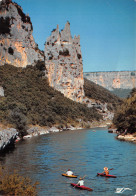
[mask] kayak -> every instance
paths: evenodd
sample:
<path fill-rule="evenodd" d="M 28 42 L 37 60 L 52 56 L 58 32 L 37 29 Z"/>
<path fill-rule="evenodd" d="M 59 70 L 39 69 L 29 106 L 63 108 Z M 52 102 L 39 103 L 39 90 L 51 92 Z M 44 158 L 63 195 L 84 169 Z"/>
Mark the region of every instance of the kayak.
<path fill-rule="evenodd" d="M 101 173 L 97 173 L 97 176 L 109 177 L 116 178 L 116 176 L 114 175 L 108 175 Z"/>
<path fill-rule="evenodd" d="M 80 186 L 74 183 L 71 183 L 71 187 L 72 186 L 76 188 L 78 188 L 84 190 L 92 191 L 94 190 L 90 188 L 85 186 Z"/>
<path fill-rule="evenodd" d="M 61 175 L 66 177 L 73 178 L 77 178 L 77 176 L 73 175 L 68 175 L 64 173 Z"/>

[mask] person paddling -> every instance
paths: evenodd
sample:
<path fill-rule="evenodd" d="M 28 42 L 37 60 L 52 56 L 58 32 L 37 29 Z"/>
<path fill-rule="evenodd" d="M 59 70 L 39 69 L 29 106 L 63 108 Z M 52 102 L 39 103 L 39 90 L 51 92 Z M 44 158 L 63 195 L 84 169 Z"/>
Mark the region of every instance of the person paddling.
<path fill-rule="evenodd" d="M 104 167 L 104 171 L 101 173 L 106 173 L 104 174 L 109 175 L 109 172 L 108 167 Z"/>
<path fill-rule="evenodd" d="M 80 186 L 84 186 L 84 180 L 82 179 L 85 179 L 80 177 L 78 182 L 77 185 Z"/>
<path fill-rule="evenodd" d="M 84 180 L 82 179 L 84 179 L 86 175 L 82 178 L 80 177 L 78 182 L 73 188 L 76 186 L 84 186 Z"/>
<path fill-rule="evenodd" d="M 69 168 L 68 171 L 66 173 L 68 176 L 72 176 L 73 174 L 73 173 Z"/>

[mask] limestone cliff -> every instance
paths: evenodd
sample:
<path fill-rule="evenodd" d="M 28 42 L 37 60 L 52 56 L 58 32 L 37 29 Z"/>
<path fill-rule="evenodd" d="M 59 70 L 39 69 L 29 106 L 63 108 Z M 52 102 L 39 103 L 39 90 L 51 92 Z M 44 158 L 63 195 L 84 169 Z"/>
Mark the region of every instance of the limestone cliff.
<path fill-rule="evenodd" d="M 2 96 L 3 98 L 4 94 L 4 90 L 2 86 L 0 86 L 0 96 Z"/>
<path fill-rule="evenodd" d="M 39 60 L 43 61 L 44 59 L 42 52 L 39 50 L 37 45 L 34 40 L 32 33 L 33 33 L 33 29 L 31 21 L 29 16 L 24 14 L 21 7 L 18 4 L 14 3 L 10 0 L 3 0 L 1 1 L 0 2 L 0 65 L 9 64 L 20 67 L 24 67 L 27 65 L 31 65 L 35 63 L 35 62 Z"/>
<path fill-rule="evenodd" d="M 45 44 L 45 60 L 49 85 L 53 87 L 61 92 L 67 97 L 77 102 L 82 102 L 84 96 L 83 83 L 84 85 L 83 74 L 83 70 L 82 57 L 80 45 L 80 38 L 79 36 L 72 38 L 70 30 L 70 24 L 71 23 L 67 22 L 64 29 L 60 32 L 59 31 L 59 27 L 57 24 L 57 28 L 52 31 L 51 35 L 47 40 Z"/>
<path fill-rule="evenodd" d="M 136 71 L 113 71 L 109 72 L 88 72 L 84 73 L 84 77 L 88 79 L 89 80 L 93 81 L 94 83 L 98 84 L 111 91 L 115 89 L 131 89 L 136 87 Z"/>
<path fill-rule="evenodd" d="M 6 148 L 13 146 L 14 146 L 15 141 L 18 135 L 18 133 L 16 129 L 12 128 L 8 128 L 4 129 L 0 127 L 0 152 L 6 150 Z"/>

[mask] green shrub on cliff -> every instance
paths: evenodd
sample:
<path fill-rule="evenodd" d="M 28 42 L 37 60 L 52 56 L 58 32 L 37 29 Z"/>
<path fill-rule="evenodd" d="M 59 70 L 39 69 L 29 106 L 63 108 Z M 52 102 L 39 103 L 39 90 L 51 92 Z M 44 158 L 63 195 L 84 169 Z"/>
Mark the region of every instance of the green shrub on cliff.
<path fill-rule="evenodd" d="M 136 88 L 133 88 L 131 92 L 129 97 L 126 99 L 125 99 L 123 103 L 117 110 L 114 117 L 113 122 L 115 124 L 117 128 L 120 133 L 132 133 L 136 132 Z"/>
<path fill-rule="evenodd" d="M 65 124 L 78 121 L 76 119 L 81 119 L 86 122 L 88 121 L 99 120 L 103 117 L 93 108 L 88 108 L 84 105 L 73 101 L 63 96 L 64 95 L 50 87 L 46 78 L 43 77 L 45 68 L 44 64 L 37 64 L 35 67 L 31 66 L 27 66 L 27 68 L 19 68 L 9 65 L 5 65 L 0 67 L 0 85 L 2 85 L 4 89 L 5 97 L 0 99 L 1 104 L 0 107 L 0 119 L 5 120 L 9 123 L 13 124 L 23 135 L 26 128 L 27 124 L 31 124 L 35 125 L 38 124 L 41 126 L 51 126 L 55 124 Z"/>
<path fill-rule="evenodd" d="M 10 123 L 14 124 L 16 129 L 20 132 L 19 133 L 20 137 L 22 137 L 27 134 L 26 129 L 27 131 L 27 121 L 26 117 L 21 111 L 19 107 L 15 107 L 17 108 L 13 108 L 9 113 L 9 116 L 8 116 Z"/>

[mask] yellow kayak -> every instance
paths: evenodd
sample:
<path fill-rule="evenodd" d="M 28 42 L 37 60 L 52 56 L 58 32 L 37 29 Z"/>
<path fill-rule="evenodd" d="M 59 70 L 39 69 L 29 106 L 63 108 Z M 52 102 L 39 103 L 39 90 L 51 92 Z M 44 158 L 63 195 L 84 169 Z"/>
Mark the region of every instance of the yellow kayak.
<path fill-rule="evenodd" d="M 66 177 L 73 178 L 77 178 L 77 176 L 73 175 L 68 175 L 64 173 L 61 175 Z"/>

